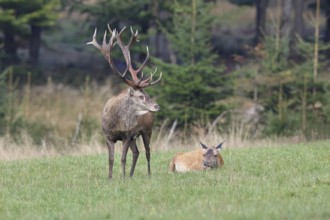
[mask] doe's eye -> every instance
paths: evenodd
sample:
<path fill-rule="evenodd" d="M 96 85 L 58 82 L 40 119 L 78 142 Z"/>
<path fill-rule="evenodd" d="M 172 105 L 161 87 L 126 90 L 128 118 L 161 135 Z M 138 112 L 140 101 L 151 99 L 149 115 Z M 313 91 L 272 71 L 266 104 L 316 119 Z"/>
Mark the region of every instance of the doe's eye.
<path fill-rule="evenodd" d="M 142 100 L 144 100 L 144 96 L 140 95 L 138 98 Z"/>

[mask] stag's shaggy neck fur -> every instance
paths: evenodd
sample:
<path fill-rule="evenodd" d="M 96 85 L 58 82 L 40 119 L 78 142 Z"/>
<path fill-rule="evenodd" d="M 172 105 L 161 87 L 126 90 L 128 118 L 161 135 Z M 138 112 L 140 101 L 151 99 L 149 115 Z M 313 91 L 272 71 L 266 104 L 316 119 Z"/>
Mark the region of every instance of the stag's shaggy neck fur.
<path fill-rule="evenodd" d="M 112 99 L 110 99 L 108 103 L 107 102 L 105 110 L 105 114 L 104 116 L 108 118 L 109 126 L 110 130 L 126 131 L 130 130 L 135 126 L 137 125 L 137 118 L 138 116 L 137 109 L 133 102 L 126 93 L 122 93 Z"/>
<path fill-rule="evenodd" d="M 150 106 L 146 106 L 139 103 L 138 97 L 142 94 L 142 91 L 136 90 L 131 89 L 133 88 L 129 88 L 124 91 L 108 100 L 103 110 L 102 125 L 104 132 L 108 137 L 114 141 L 121 140 L 128 137 L 131 138 L 135 138 L 146 125 L 148 128 L 152 126 L 153 117 L 149 110 Z"/>

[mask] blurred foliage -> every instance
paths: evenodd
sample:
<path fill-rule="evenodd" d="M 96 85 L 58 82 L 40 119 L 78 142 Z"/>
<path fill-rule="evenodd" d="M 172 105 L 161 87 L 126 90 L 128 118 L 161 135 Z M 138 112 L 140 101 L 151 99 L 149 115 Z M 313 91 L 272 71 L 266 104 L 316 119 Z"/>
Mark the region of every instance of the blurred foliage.
<path fill-rule="evenodd" d="M 3 134 L 3 129 L 5 126 L 5 113 L 6 95 L 5 79 L 6 73 L 4 72 L 3 71 L 0 75 L 0 128 L 1 128 L 0 132 L 1 132 L 0 134 Z"/>
<path fill-rule="evenodd" d="M 49 27 L 55 25 L 55 21 L 58 16 L 55 9 L 59 4 L 59 0 L 28 0 L 30 1 L 24 0 L 0 0 L 0 6 L 2 10 L 0 12 L 1 16 L 0 17 L 0 23 L 1 27 L 11 27 L 15 29 L 21 29 L 24 25 L 29 24 L 34 24 L 43 27 Z"/>
<path fill-rule="evenodd" d="M 59 5 L 59 0 L 0 0 L 0 29 L 3 33 L 3 37 L 1 40 L 4 45 L 4 50 L 6 54 L 3 61 L 6 64 L 13 64 L 18 63 L 17 49 L 19 44 L 30 44 L 29 49 L 38 51 L 40 48 L 34 48 L 34 42 L 41 32 L 42 29 L 48 28 L 54 26 L 57 18 L 58 18 L 58 11 L 56 10 Z M 38 36 L 35 35 L 36 26 L 38 29 Z M 29 58 L 32 60 L 35 58 L 31 57 Z"/>
<path fill-rule="evenodd" d="M 24 112 L 23 103 L 19 96 L 19 90 L 17 89 L 18 81 L 13 79 L 13 69 L 14 68 L 10 67 L 1 73 L 0 78 L 0 135 L 4 135 L 9 136 L 17 140 L 22 136 L 22 132 L 27 132 L 31 138 L 35 141 L 36 144 L 41 144 L 42 141 L 49 139 L 53 130 L 51 126 L 45 121 L 36 122 L 30 121 L 28 117 L 25 117 Z"/>
<path fill-rule="evenodd" d="M 157 43 L 165 45 L 160 50 L 168 50 L 167 59 L 158 59 L 152 56 L 150 61 L 164 73 L 160 83 L 147 90 L 161 106 L 161 111 L 157 112 L 157 121 L 160 125 L 166 120 L 173 121 L 177 120 L 179 126 L 187 131 L 197 123 L 206 126 L 215 121 L 224 112 L 233 110 L 242 106 L 233 104 L 232 99 L 247 100 L 264 106 L 262 125 L 264 135 L 293 135 L 302 134 L 310 138 L 329 137 L 330 121 L 330 83 L 327 75 L 328 64 L 325 51 L 329 49 L 329 45 L 320 43 L 319 74 L 314 81 L 313 74 L 314 42 L 309 42 L 299 39 L 295 44 L 294 54 L 289 40 L 276 36 L 266 36 L 262 44 L 244 49 L 244 53 L 235 57 L 235 64 L 225 69 L 221 63 L 232 62 L 231 58 L 220 57 L 213 47 L 218 39 L 214 33 L 220 30 L 214 30 L 216 15 L 212 12 L 218 1 L 187 0 L 151 1 L 143 0 L 113 1 L 103 0 L 90 1 L 80 0 L 0 0 L 0 56 L 1 60 L 0 91 L 0 135 L 17 135 L 23 130 L 27 130 L 37 144 L 46 139 L 53 140 L 56 132 L 54 125 L 45 120 L 33 121 L 25 114 L 22 99 L 24 99 L 23 85 L 28 79 L 25 75 L 31 68 L 27 62 L 18 60 L 17 51 L 22 48 L 30 48 L 32 34 L 32 26 L 38 26 L 42 31 L 54 27 L 54 33 L 41 33 L 46 35 L 47 49 L 55 51 L 57 44 L 52 45 L 54 41 L 63 43 L 65 47 L 75 41 L 75 48 L 79 53 L 90 48 L 85 45 L 87 39 L 91 39 L 93 28 L 98 27 L 98 38 L 102 36 L 107 24 L 114 28 L 120 29 L 126 26 L 131 26 L 139 31 L 139 41 L 153 46 Z M 77 68 L 73 63 L 67 67 L 58 67 L 54 72 L 54 79 L 60 83 L 67 83 L 78 87 L 85 83 L 80 89 L 85 103 L 77 122 L 78 137 L 72 138 L 71 132 L 65 137 L 77 141 L 85 141 L 93 136 L 93 131 L 99 128 L 99 123 L 91 114 L 94 109 L 91 101 L 98 95 L 90 93 L 90 80 L 86 77 L 87 65 Z M 34 66 L 32 77 L 33 84 L 44 84 L 49 76 L 40 66 Z M 145 56 L 145 46 L 132 47 L 132 60 L 142 61 Z M 229 0 L 229 2 L 240 5 L 253 5 L 256 0 Z M 119 51 L 115 51 L 114 59 L 118 66 L 122 66 L 122 57 Z M 103 69 L 98 67 L 89 73 L 100 83 L 105 79 L 96 75 L 95 70 Z M 224 130 L 224 126 L 230 127 L 230 123 L 219 120 L 218 129 Z M 68 16 L 60 22 L 56 20 L 64 14 Z M 156 35 L 161 37 L 151 44 L 152 38 Z M 69 43 L 62 39 L 66 36 L 72 37 Z M 124 40 L 128 40 L 129 34 L 124 33 Z M 323 9 L 329 5 L 322 1 Z M 109 70 L 108 64 L 104 61 L 104 66 Z M 146 72 L 152 70 L 146 66 Z M 70 19 L 76 19 L 74 24 Z M 150 51 L 157 49 L 151 47 Z M 70 11 L 73 18 L 69 17 Z"/>
<path fill-rule="evenodd" d="M 151 23 L 158 19 L 159 19 L 159 10 L 164 11 L 168 11 L 171 6 L 172 0 L 168 1 L 146 0 L 127 0 L 129 1 L 114 0 L 110 1 L 106 0 L 98 0 L 93 3 L 89 3 L 83 0 L 75 0 L 69 4 L 70 6 L 70 12 L 78 12 L 86 15 L 86 24 L 93 29 L 96 27 L 102 29 L 106 28 L 107 23 L 113 28 L 121 29 L 125 26 L 131 26 L 135 29 L 139 29 L 139 33 L 146 34 L 148 31 Z M 98 25 L 102 25 L 101 27 Z"/>
<path fill-rule="evenodd" d="M 13 76 L 13 69 L 11 66 L 1 73 L 1 79 L 1 107 L 0 111 L 2 116 L 0 123 L 1 124 L 0 131 L 1 134 L 10 135 L 18 131 L 22 124 L 23 123 L 20 110 L 17 106 L 17 80 L 14 81 Z"/>
<path fill-rule="evenodd" d="M 78 1 L 73 4 L 71 10 L 77 10 L 82 13 L 87 15 L 87 19 L 88 23 L 94 27 L 100 24 L 106 26 L 108 23 L 110 26 L 121 27 L 128 25 L 138 24 L 145 31 L 148 27 L 148 21 L 150 20 L 151 16 L 150 10 L 146 10 L 149 6 L 150 1 L 144 0 L 130 0 L 126 1 L 114 0 L 110 1 L 106 0 L 98 0 L 96 4 L 92 4 L 84 3 L 84 1 Z"/>
<path fill-rule="evenodd" d="M 241 5 L 251 5 L 255 4 L 256 0 L 230 0 L 228 1 L 234 4 Z"/>
<path fill-rule="evenodd" d="M 324 127 L 329 127 L 330 123 L 330 118 L 329 111 L 330 103 L 328 98 L 330 85 L 329 80 L 319 80 L 326 76 L 322 71 L 315 82 L 313 78 L 314 52 L 314 43 L 303 41 L 301 38 L 296 44 L 296 52 L 300 57 L 290 57 L 289 48 L 289 41 L 284 38 L 276 38 L 279 36 L 266 36 L 264 43 L 253 48 L 250 48 L 250 56 L 255 58 L 249 60 L 249 63 L 244 64 L 244 69 L 237 69 L 231 76 L 236 86 L 234 95 L 254 100 L 265 107 L 264 135 L 282 135 L 286 136 L 302 134 L 311 138 L 313 132 L 315 139 L 317 133 L 323 133 Z M 327 45 L 320 43 L 320 55 L 319 70 L 326 62 L 326 58 L 322 52 L 328 48 Z"/>

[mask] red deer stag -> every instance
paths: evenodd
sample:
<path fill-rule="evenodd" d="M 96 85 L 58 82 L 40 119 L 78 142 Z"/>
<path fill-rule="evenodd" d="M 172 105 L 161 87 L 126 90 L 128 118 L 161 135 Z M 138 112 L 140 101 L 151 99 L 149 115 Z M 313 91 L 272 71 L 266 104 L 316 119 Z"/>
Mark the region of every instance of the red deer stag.
<path fill-rule="evenodd" d="M 106 139 L 109 155 L 109 179 L 112 179 L 114 159 L 114 146 L 117 141 L 123 141 L 122 158 L 121 156 L 122 173 L 125 178 L 126 174 L 126 158 L 129 147 L 133 154 L 133 159 L 130 171 L 130 177 L 134 175 L 135 166 L 139 155 L 139 151 L 136 144 L 136 138 L 141 135 L 143 140 L 147 161 L 148 171 L 148 175 L 151 176 L 150 165 L 150 147 L 149 145 L 152 132 L 153 118 L 152 112 L 159 111 L 160 108 L 157 103 L 150 98 L 142 89 L 152 85 L 160 81 L 162 75 L 161 72 L 158 79 L 153 82 L 153 77 L 157 70 L 157 68 L 147 79 L 143 79 L 143 74 L 142 70 L 149 58 L 149 51 L 147 46 L 147 51 L 146 58 L 138 69 L 134 69 L 131 61 L 130 48 L 133 43 L 137 42 L 138 30 L 134 33 L 131 27 L 131 37 L 127 45 L 123 44 L 122 35 L 125 27 L 118 33 L 115 29 L 113 30 L 108 26 L 111 36 L 107 44 L 107 32 L 104 33 L 103 42 L 101 46 L 96 40 L 96 28 L 93 36 L 93 40 L 86 44 L 92 44 L 101 52 L 110 65 L 112 69 L 129 87 L 117 95 L 109 99 L 104 106 L 102 118 L 102 126 Z M 113 61 L 111 56 L 115 45 L 118 45 L 124 57 L 127 66 L 124 72 L 120 72 Z M 130 74 L 130 78 L 125 77 L 128 71 Z"/>
<path fill-rule="evenodd" d="M 198 149 L 190 152 L 181 153 L 177 153 L 172 160 L 169 165 L 169 172 L 183 172 L 203 170 L 212 169 L 217 168 L 225 164 L 224 163 L 224 162 L 219 150 L 222 149 L 222 144 L 225 142 L 221 142 L 217 147 L 207 147 L 205 144 L 201 143 L 201 145 L 202 149 Z"/>

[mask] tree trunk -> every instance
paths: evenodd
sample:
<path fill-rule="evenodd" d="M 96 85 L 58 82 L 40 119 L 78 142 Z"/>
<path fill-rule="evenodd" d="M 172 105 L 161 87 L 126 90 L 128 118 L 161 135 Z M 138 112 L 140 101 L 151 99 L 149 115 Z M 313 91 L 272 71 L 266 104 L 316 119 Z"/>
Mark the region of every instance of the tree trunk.
<path fill-rule="evenodd" d="M 151 48 L 153 48 L 155 49 L 151 51 L 151 55 L 154 56 L 158 57 L 159 55 L 158 41 L 159 33 L 156 22 L 159 16 L 159 5 L 158 1 L 154 0 L 151 0 L 150 3 L 150 9 L 152 16 L 152 17 L 149 21 L 149 28 L 148 32 L 152 34 L 149 34 L 149 43 Z"/>
<path fill-rule="evenodd" d="M 330 2 L 328 1 L 326 1 L 325 6 L 326 23 L 325 28 L 325 34 L 324 39 L 325 43 L 329 43 L 330 41 Z M 330 58 L 330 49 L 328 49 L 327 48 L 326 53 L 327 58 Z"/>
<path fill-rule="evenodd" d="M 38 63 L 40 46 L 41 44 L 41 38 L 42 28 L 39 26 L 33 25 L 33 24 L 29 27 L 31 27 L 31 36 L 29 46 L 29 63 L 33 65 L 37 64 Z"/>
<path fill-rule="evenodd" d="M 294 22 L 293 37 L 295 39 L 297 35 L 298 35 L 303 38 L 304 38 L 305 32 L 305 27 L 303 15 L 304 11 L 304 5 L 303 0 L 293 0 L 293 5 L 295 14 L 294 18 Z"/>
<path fill-rule="evenodd" d="M 325 36 L 324 38 L 325 42 L 328 42 L 326 43 L 330 42 L 330 2 L 328 1 L 326 1 L 325 9 L 326 19 L 326 27 Z"/>
<path fill-rule="evenodd" d="M 4 47 L 5 55 L 4 62 L 7 64 L 13 64 L 18 62 L 17 50 L 17 46 L 15 40 L 15 36 L 13 32 L 9 30 L 8 31 L 4 30 Z"/>
<path fill-rule="evenodd" d="M 326 26 L 325 39 L 324 37 L 325 42 L 328 42 L 326 43 L 330 42 L 330 9 L 327 13 Z"/>
<path fill-rule="evenodd" d="M 314 49 L 313 72 L 313 95 L 316 96 L 316 82 L 318 73 L 319 63 L 319 45 L 320 27 L 320 0 L 317 0 L 316 3 L 316 10 L 315 31 L 314 38 L 315 40 L 314 45 Z"/>
<path fill-rule="evenodd" d="M 288 40 L 288 42 L 290 42 L 292 38 L 293 23 L 292 8 L 292 0 L 282 0 L 281 3 L 281 12 L 280 33 L 281 38 L 284 38 Z"/>
<path fill-rule="evenodd" d="M 256 42 L 258 43 L 262 41 L 266 30 L 266 12 L 269 1 L 270 0 L 256 0 Z"/>

